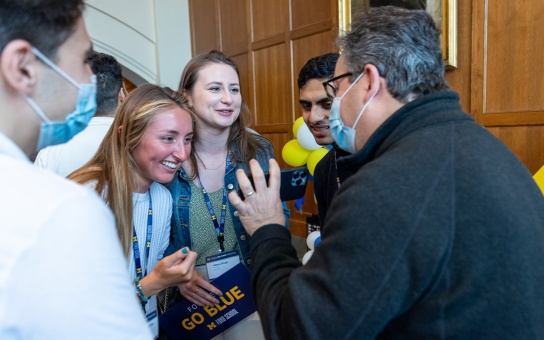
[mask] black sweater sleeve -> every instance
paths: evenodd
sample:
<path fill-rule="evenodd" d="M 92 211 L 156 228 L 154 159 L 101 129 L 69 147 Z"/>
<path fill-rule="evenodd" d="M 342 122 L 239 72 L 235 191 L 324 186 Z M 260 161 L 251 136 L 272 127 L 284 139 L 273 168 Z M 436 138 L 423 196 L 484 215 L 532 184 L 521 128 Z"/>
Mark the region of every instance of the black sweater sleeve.
<path fill-rule="evenodd" d="M 293 304 L 292 296 L 289 290 L 288 283 L 292 271 L 302 265 L 297 256 L 296 251 L 291 242 L 291 236 L 288 230 L 280 225 L 271 224 L 262 227 L 253 234 L 250 244 L 253 262 L 252 273 L 252 294 L 262 321 L 264 332 L 270 338 L 274 339 L 297 338 L 297 335 L 292 332 L 293 328 L 289 326 L 298 321 Z"/>

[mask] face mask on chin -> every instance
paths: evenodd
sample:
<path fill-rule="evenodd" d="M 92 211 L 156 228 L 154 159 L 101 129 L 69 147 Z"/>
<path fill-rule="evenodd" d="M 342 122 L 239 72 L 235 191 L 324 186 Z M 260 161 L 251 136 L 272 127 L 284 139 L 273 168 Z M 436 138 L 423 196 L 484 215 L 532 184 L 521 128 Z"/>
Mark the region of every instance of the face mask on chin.
<path fill-rule="evenodd" d="M 44 113 L 34 100 L 23 94 L 23 97 L 43 121 L 40 126 L 40 130 L 36 152 L 47 146 L 64 143 L 68 141 L 75 135 L 83 130 L 88 124 L 90 120 L 94 115 L 96 110 L 96 75 L 90 76 L 90 84 L 79 84 L 58 67 L 37 49 L 33 46 L 32 50 L 35 55 L 43 62 L 59 74 L 78 89 L 78 96 L 76 106 L 74 111 L 66 116 L 65 121 L 51 121 Z"/>
<path fill-rule="evenodd" d="M 356 152 L 356 147 L 355 142 L 356 136 L 356 132 L 355 128 L 367 107 L 373 99 L 377 93 L 378 89 L 364 105 L 357 117 L 353 126 L 354 127 L 346 127 L 343 122 L 340 115 L 340 105 L 343 98 L 349 91 L 359 80 L 364 74 L 362 72 L 348 88 L 341 97 L 335 97 L 331 106 L 329 119 L 331 135 L 338 147 L 347 152 L 352 154 Z"/>

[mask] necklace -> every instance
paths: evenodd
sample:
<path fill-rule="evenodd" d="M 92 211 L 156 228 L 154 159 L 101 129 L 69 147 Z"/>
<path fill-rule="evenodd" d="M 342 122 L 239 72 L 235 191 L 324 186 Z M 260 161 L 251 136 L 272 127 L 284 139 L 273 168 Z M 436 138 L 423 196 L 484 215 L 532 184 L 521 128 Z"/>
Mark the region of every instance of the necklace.
<path fill-rule="evenodd" d="M 209 167 L 205 165 L 205 164 L 199 156 L 198 153 L 195 152 L 196 157 L 198 161 L 199 162 L 201 163 L 205 170 L 216 170 L 220 168 L 225 162 L 225 158 L 218 166 L 214 167 Z"/>

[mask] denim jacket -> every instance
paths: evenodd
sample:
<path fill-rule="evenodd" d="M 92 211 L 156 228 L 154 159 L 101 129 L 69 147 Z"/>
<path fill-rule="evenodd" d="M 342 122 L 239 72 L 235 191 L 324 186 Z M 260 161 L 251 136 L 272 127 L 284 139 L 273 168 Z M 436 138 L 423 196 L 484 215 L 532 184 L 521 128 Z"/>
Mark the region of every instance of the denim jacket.
<path fill-rule="evenodd" d="M 173 205 L 170 244 L 165 253 L 165 257 L 186 246 L 192 247 L 190 233 L 189 213 L 191 197 L 191 193 L 190 178 L 184 170 L 180 168 L 170 185 L 168 186 L 173 198 Z M 242 260 L 246 267 L 250 268 L 251 262 L 249 247 L 249 237 L 236 213 L 234 208 L 229 201 L 228 205 Z M 242 163 L 237 163 L 232 159 L 225 172 L 224 185 L 228 192 L 239 189 L 235 174 L 236 170 L 240 168 L 248 171 L 247 166 Z M 267 156 L 257 155 L 257 160 L 264 171 L 268 171 L 268 159 L 274 157 L 272 146 L 266 139 L 265 141 L 267 148 Z M 289 220 L 290 212 L 284 201 L 283 203 L 284 212 L 286 219 L 286 226 L 289 227 Z"/>

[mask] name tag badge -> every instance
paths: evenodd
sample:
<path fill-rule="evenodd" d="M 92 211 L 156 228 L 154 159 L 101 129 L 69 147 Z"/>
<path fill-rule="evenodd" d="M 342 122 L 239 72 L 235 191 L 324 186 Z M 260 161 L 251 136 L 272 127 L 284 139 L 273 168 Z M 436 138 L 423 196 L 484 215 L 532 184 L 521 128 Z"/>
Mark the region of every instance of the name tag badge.
<path fill-rule="evenodd" d="M 147 322 L 150 329 L 153 335 L 153 338 L 157 340 L 159 333 L 158 321 L 158 317 L 157 310 L 154 310 L 146 315 Z"/>
<path fill-rule="evenodd" d="M 235 266 L 240 263 L 240 259 L 237 251 L 230 251 L 206 257 L 206 266 L 208 274 L 209 282 L 216 278 L 220 276 L 227 271 Z"/>

